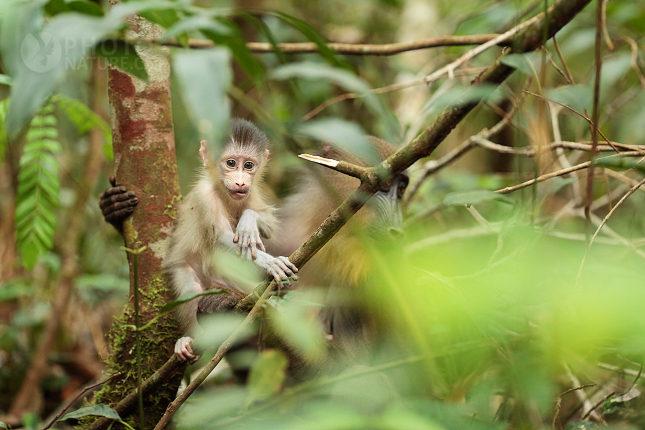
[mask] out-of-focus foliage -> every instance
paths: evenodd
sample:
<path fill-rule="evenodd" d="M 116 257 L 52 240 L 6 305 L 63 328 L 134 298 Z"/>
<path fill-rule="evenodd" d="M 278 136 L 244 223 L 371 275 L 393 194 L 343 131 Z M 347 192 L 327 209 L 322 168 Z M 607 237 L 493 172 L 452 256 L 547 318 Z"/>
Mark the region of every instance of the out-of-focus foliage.
<path fill-rule="evenodd" d="M 58 141 L 57 118 L 53 115 L 54 107 L 49 102 L 32 120 L 27 132 L 26 141 L 20 161 L 19 182 L 17 191 L 15 220 L 16 220 L 17 243 L 26 266 L 29 269 L 33 268 L 40 254 L 52 248 L 56 224 L 56 217 L 55 212 L 59 205 L 60 191 L 59 165 L 55 157 L 62 149 Z"/>
<path fill-rule="evenodd" d="M 644 177 L 639 158 L 604 158 L 613 151 L 600 154 L 589 222 L 584 215 L 587 169 L 550 179 L 503 196 L 494 191 L 589 160 L 588 150 L 548 147 L 563 142 L 590 144 L 593 105 L 595 18 L 595 1 L 557 35 L 558 49 L 550 40 L 543 51 L 503 59 L 518 71 L 500 88 L 480 88 L 486 99 L 430 157 L 436 161 L 482 130 L 491 128 L 516 104 L 521 104 L 507 127 L 424 180 L 414 195 L 406 198 L 406 235 L 397 244 L 364 243 L 372 272 L 360 289 L 361 304 L 373 318 L 374 332 L 359 341 L 354 355 L 335 354 L 314 315 L 324 310 L 325 292 L 315 288 L 271 299 L 259 334 L 276 333 L 281 347 L 247 355 L 242 347 L 230 356 L 231 367 L 248 364 L 251 369 L 247 384 L 233 384 L 234 378 L 224 366 L 178 413 L 178 428 L 346 429 L 583 428 L 606 422 L 618 428 L 642 428 L 645 424 L 640 376 L 645 357 L 643 342 L 645 204 L 639 188 L 617 207 L 617 202 Z M 108 148 L 112 136 L 106 122 L 87 108 L 88 55 L 95 52 L 120 70 L 144 80 L 157 77 L 143 66 L 134 40 L 123 41 L 126 15 L 137 13 L 167 29 L 163 41 L 175 40 L 180 46 L 171 47 L 173 112 L 180 176 L 185 191 L 193 178 L 200 138 L 218 146 L 230 115 L 248 117 L 266 131 L 274 144 L 267 182 L 278 198 L 287 196 L 303 163 L 294 156 L 326 139 L 369 159 L 364 134 L 375 134 L 399 146 L 412 140 L 448 106 L 464 101 L 464 87 L 502 53 L 495 47 L 454 71 L 454 76 L 396 91 L 384 90 L 387 85 L 417 81 L 472 48 L 454 47 L 422 50 L 390 57 L 342 56 L 327 49 L 323 42 L 390 43 L 435 36 L 501 33 L 551 5 L 553 1 L 308 1 L 258 2 L 267 12 L 234 10 L 244 2 L 184 1 L 131 1 L 106 9 L 87 1 L 41 0 L 0 4 L 0 96 L 0 150 L 1 198 L 17 204 L 0 214 L 0 228 L 14 214 L 22 257 L 28 270 L 11 260 L 17 271 L 0 283 L 0 411 L 7 410 L 37 346 L 55 294 L 61 268 L 58 246 L 66 233 L 53 230 L 66 219 L 82 171 L 76 156 L 87 152 L 86 132 L 98 126 Z M 71 364 L 85 347 L 94 355 L 105 354 L 103 334 L 127 292 L 127 267 L 116 235 L 103 225 L 96 204 L 86 209 L 79 255 L 83 272 L 75 281 L 75 316 L 69 314 L 47 377 L 42 383 L 43 411 L 51 412 L 84 380 Z M 599 130 L 624 153 L 645 144 L 644 9 L 636 0 L 613 0 L 607 3 L 607 35 L 615 49 L 603 38 Z M 240 315 L 216 315 L 206 326 L 207 356 L 241 324 Z M 315 42 L 318 54 L 251 53 L 244 42 Z M 305 357 L 318 370 L 305 381 L 297 384 L 287 364 L 294 354 Z M 255 282 L 235 256 L 223 261 L 249 290 Z M 216 48 L 195 51 L 186 47 L 190 39 L 211 40 Z M 422 170 L 420 162 L 409 170 L 414 184 Z M 48 99 L 50 112 L 34 116 Z M 610 213 L 592 245 L 589 240 Z"/>

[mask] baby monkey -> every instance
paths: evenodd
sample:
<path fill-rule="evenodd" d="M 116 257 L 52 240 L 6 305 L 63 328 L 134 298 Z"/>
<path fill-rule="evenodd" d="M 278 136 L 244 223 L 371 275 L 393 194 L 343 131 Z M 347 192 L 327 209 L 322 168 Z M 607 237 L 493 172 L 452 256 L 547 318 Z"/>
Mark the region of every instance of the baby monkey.
<path fill-rule="evenodd" d="M 214 288 L 224 289 L 230 293 L 219 296 L 217 310 L 231 309 L 245 294 L 212 265 L 212 253 L 218 249 L 233 251 L 254 262 L 281 283 L 289 283 L 289 278 L 299 271 L 285 256 L 274 257 L 266 252 L 263 240 L 271 236 L 277 225 L 274 208 L 267 203 L 261 187 L 262 175 L 270 154 L 268 137 L 250 122 L 242 119 L 233 119 L 228 140 L 219 157 L 210 157 L 205 142 L 201 142 L 199 153 L 203 162 L 203 167 L 198 181 L 180 205 L 176 224 L 163 265 L 170 277 L 172 288 L 177 296 L 192 292 L 200 292 Z M 177 318 L 184 334 L 191 334 L 196 327 L 197 299 L 179 307 Z M 175 351 L 180 359 L 194 362 L 197 358 L 190 345 L 192 339 L 188 335 L 177 340 Z"/>

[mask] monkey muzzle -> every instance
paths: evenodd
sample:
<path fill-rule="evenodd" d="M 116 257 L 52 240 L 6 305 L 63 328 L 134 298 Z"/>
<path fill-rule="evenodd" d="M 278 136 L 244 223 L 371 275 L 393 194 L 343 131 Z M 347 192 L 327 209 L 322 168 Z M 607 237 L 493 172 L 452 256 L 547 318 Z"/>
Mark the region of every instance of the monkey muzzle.
<path fill-rule="evenodd" d="M 233 199 L 237 200 L 241 200 L 245 198 L 246 198 L 249 193 L 249 189 L 247 188 L 240 188 L 236 190 L 229 190 L 229 193 Z"/>

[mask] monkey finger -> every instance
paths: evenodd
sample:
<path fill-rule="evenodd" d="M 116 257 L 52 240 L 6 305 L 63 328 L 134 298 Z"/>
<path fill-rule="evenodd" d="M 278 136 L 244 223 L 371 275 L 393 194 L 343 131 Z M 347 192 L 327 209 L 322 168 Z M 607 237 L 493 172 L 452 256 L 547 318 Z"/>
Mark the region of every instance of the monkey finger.
<path fill-rule="evenodd" d="M 251 242 L 250 246 L 251 250 L 251 255 L 253 260 L 255 260 L 257 257 L 257 249 L 256 244 L 255 242 Z"/>
<path fill-rule="evenodd" d="M 237 232 L 236 233 L 234 237 L 233 242 L 234 243 L 238 243 L 239 239 L 239 236 Z"/>
<path fill-rule="evenodd" d="M 298 269 L 296 265 L 291 262 L 288 258 L 288 257 L 283 256 L 279 256 L 280 260 L 284 262 L 294 273 L 298 273 Z"/>
<path fill-rule="evenodd" d="M 287 276 L 291 276 L 295 274 L 293 272 L 284 262 L 284 261 L 278 259 L 277 261 L 280 268 Z"/>

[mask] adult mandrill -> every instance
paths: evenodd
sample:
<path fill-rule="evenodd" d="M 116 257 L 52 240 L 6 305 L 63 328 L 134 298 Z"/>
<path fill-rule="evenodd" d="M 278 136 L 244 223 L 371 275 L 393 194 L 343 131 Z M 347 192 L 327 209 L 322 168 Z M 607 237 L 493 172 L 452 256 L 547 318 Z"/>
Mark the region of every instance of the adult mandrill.
<path fill-rule="evenodd" d="M 355 355 L 358 351 L 368 347 L 370 343 L 365 340 L 373 335 L 374 319 L 370 313 L 369 294 L 362 288 L 372 268 L 366 245 L 371 247 L 370 241 L 392 241 L 403 234 L 401 201 L 409 180 L 407 173 L 401 173 L 375 193 L 362 209 L 302 268 L 299 274 L 299 290 L 308 286 L 328 288 L 326 303 L 320 315 L 323 326 L 335 349 Z M 269 243 L 269 251 L 288 256 L 311 236 L 332 211 L 360 185 L 359 180 L 316 164 L 302 175 L 294 192 L 285 201 L 278 213 L 280 223 L 279 242 Z M 325 143 L 317 155 L 366 167 L 371 164 L 367 160 Z M 386 141 L 375 137 L 367 137 L 380 160 L 385 160 L 397 150 Z M 367 233 L 368 241 L 361 241 L 360 232 Z"/>
<path fill-rule="evenodd" d="M 202 141 L 199 152 L 203 163 L 199 180 L 180 205 L 176 224 L 163 265 L 170 277 L 171 284 L 176 295 L 216 288 L 227 290 L 229 294 L 219 296 L 215 310 L 231 309 L 245 295 L 234 283 L 222 276 L 212 263 L 212 253 L 219 249 L 235 251 L 243 257 L 253 261 L 279 282 L 287 282 L 299 270 L 285 257 L 275 257 L 265 252 L 263 241 L 271 236 L 277 223 L 273 209 L 266 201 L 260 185 L 263 170 L 266 166 L 270 152 L 268 137 L 250 122 L 234 118 L 226 145 L 218 157 L 209 157 L 206 142 Z M 136 203 L 123 187 L 108 188 L 101 198 L 100 206 L 106 219 L 111 222 L 129 214 Z M 197 301 L 193 300 L 179 308 L 177 316 L 183 332 L 189 334 L 196 328 Z M 194 362 L 196 357 L 190 346 L 192 339 L 188 335 L 177 340 L 175 351 L 180 359 Z"/>

